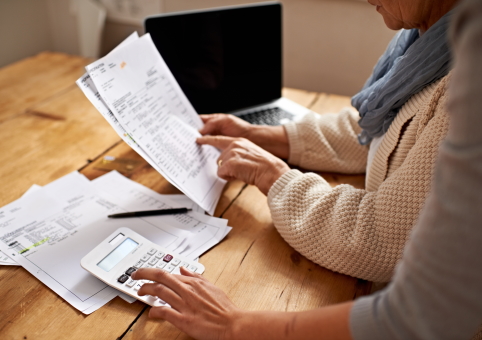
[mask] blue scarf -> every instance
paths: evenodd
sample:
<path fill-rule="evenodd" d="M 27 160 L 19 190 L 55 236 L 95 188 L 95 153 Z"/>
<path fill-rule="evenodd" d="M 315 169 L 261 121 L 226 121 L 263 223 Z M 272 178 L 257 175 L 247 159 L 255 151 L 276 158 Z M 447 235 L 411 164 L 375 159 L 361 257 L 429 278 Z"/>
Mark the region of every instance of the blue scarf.
<path fill-rule="evenodd" d="M 407 102 L 409 98 L 431 83 L 448 74 L 451 62 L 451 57 L 447 35 L 452 10 L 443 16 L 420 37 L 417 29 L 402 30 L 393 38 L 384 54 L 382 55 L 362 90 L 352 98 L 352 104 L 359 112 L 360 116 L 359 125 L 363 130 L 358 137 L 360 144 L 365 145 L 369 144 L 373 138 L 381 136 L 386 132 L 402 106 Z"/>

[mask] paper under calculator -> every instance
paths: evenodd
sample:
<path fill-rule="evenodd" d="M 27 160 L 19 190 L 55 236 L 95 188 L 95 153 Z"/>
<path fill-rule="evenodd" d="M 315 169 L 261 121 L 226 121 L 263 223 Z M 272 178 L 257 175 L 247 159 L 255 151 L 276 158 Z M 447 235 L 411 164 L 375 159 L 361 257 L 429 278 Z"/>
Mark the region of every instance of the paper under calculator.
<path fill-rule="evenodd" d="M 81 260 L 81 266 L 103 282 L 131 296 L 152 306 L 166 306 L 165 302 L 153 296 L 138 296 L 137 292 L 144 283 L 150 282 L 146 280 L 138 281 L 131 279 L 130 275 L 139 268 L 147 267 L 158 268 L 171 273 L 179 274 L 181 265 L 182 266 L 193 272 L 201 274 L 204 272 L 204 266 L 197 262 L 191 261 L 169 251 L 162 247 L 155 244 L 128 228 L 120 228 L 113 233 L 102 242 Z"/>

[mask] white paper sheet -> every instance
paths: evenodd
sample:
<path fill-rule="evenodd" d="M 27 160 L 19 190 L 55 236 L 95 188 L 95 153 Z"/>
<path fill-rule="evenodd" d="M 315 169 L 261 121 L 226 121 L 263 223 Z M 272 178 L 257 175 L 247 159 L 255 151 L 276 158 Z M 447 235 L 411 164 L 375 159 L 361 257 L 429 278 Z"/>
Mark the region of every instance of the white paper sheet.
<path fill-rule="evenodd" d="M 140 218 L 143 220 L 153 223 L 159 223 L 175 227 L 189 232 L 188 238 L 189 242 L 183 242 L 181 248 L 178 247 L 170 249 L 190 259 L 195 259 L 222 240 L 227 234 L 231 228 L 227 226 L 227 220 L 212 217 L 195 212 L 190 212 L 185 214 L 162 216 L 152 216 Z M 161 195 L 123 176 L 115 170 L 92 181 L 92 184 L 102 191 L 109 192 L 112 196 L 115 203 L 120 206 L 132 208 L 132 211 L 162 209 L 174 207 L 176 203 L 172 203 L 168 200 L 170 195 Z"/>
<path fill-rule="evenodd" d="M 204 210 L 198 205 L 191 200 L 190 198 L 185 195 L 181 194 L 175 194 L 173 195 L 166 195 L 168 199 L 172 201 L 177 203 L 180 207 L 184 207 L 189 208 L 196 212 L 203 214 L 204 214 Z"/>
<path fill-rule="evenodd" d="M 111 233 L 120 227 L 128 227 L 156 243 L 168 248 L 176 248 L 185 238 L 186 232 L 180 229 L 136 219 L 122 220 L 114 220 L 106 218 L 108 214 L 127 211 L 112 202 L 111 198 L 97 190 L 85 177 L 77 173 L 72 173 L 19 200 L 3 208 L 0 217 L 0 249 L 12 258 L 73 306 L 84 313 L 92 312 L 118 295 L 118 291 L 107 286 L 80 267 L 80 259 Z"/>
<path fill-rule="evenodd" d="M 223 239 L 231 229 L 227 224 L 227 220 L 215 218 L 195 212 L 169 216 L 155 216 L 142 218 L 116 219 L 108 219 L 106 215 L 120 212 L 140 210 L 158 209 L 182 206 L 191 201 L 180 195 L 161 195 L 113 171 L 91 182 L 76 171 L 43 187 L 36 186 L 30 190 L 20 199 L 0 209 L 0 250 L 26 269 L 73 306 L 85 314 L 92 313 L 118 295 L 129 303 L 136 300 L 106 285 L 80 267 L 80 259 L 110 234 L 120 227 L 129 227 L 150 240 L 175 252 L 180 253 L 190 259 L 194 259 Z"/>
<path fill-rule="evenodd" d="M 149 34 L 113 51 L 108 55 L 86 67 L 96 88 L 108 107 L 125 130 L 126 134 L 132 138 L 148 156 L 146 159 L 149 163 L 154 162 L 158 171 L 168 180 L 207 212 L 213 214 L 225 182 L 218 177 L 216 161 L 220 152 L 213 147 L 196 145 L 195 140 L 200 135 L 197 130 L 202 127 L 202 122 L 182 91 L 153 44 Z"/>

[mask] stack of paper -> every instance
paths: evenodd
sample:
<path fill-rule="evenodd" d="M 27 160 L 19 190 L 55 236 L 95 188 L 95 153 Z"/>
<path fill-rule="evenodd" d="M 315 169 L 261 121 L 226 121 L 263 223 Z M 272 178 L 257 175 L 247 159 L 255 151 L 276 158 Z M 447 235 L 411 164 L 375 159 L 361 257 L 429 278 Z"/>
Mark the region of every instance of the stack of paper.
<path fill-rule="evenodd" d="M 91 182 L 78 172 L 72 173 L 43 187 L 35 187 L 20 199 L 0 209 L 0 250 L 7 256 L 2 256 L 2 262 L 15 262 L 22 266 L 62 297 L 74 307 L 86 314 L 93 312 L 116 296 L 120 296 L 130 302 L 134 300 L 105 284 L 80 267 L 80 259 L 119 227 L 128 227 L 151 241 L 193 260 L 222 240 L 231 229 L 227 224 L 227 220 L 211 217 L 202 213 L 202 209 L 184 195 L 161 195 L 113 171 Z M 187 214 L 121 219 L 108 219 L 107 215 L 122 212 L 171 208 L 188 207 L 194 209 Z"/>
<path fill-rule="evenodd" d="M 87 97 L 121 137 L 127 143 L 170 182 L 206 211 L 212 215 L 226 182 L 218 177 L 216 161 L 220 154 L 217 149 L 207 145 L 199 146 L 195 141 L 200 135 L 198 131 L 203 125 L 201 120 L 183 92 L 155 47 L 149 33 L 140 38 L 135 32 L 108 55 L 86 67 L 87 73 L 76 82 Z"/>

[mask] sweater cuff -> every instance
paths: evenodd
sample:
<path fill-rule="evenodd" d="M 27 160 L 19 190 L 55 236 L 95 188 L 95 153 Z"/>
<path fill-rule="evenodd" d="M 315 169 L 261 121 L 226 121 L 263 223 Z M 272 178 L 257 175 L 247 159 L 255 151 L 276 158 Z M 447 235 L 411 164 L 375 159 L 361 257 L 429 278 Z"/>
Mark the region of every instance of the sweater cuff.
<path fill-rule="evenodd" d="M 349 318 L 349 324 L 351 335 L 354 340 L 381 340 L 388 338 L 381 336 L 379 322 L 377 322 L 375 308 L 376 300 L 380 299 L 382 291 L 371 295 L 357 299 L 352 306 Z"/>
<path fill-rule="evenodd" d="M 283 125 L 287 134 L 289 143 L 289 154 L 288 163 L 295 165 L 299 165 L 301 161 L 301 158 L 303 146 L 303 142 L 299 133 L 298 132 L 297 124 L 295 122 L 291 122 Z"/>
<path fill-rule="evenodd" d="M 268 202 L 271 202 L 284 188 L 287 184 L 296 178 L 299 177 L 303 175 L 303 173 L 298 170 L 294 170 L 292 169 L 284 174 L 273 184 L 268 193 Z"/>

